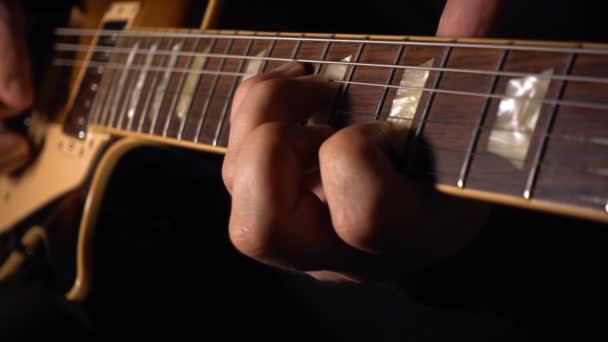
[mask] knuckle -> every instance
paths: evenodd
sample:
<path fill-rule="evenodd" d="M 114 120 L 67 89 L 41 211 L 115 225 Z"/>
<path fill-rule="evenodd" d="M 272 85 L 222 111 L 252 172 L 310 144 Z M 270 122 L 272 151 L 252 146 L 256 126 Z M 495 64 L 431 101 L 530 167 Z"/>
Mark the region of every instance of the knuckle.
<path fill-rule="evenodd" d="M 319 159 L 321 164 L 333 163 L 336 159 L 340 157 L 342 151 L 342 142 L 337 138 L 340 133 L 339 131 L 322 143 L 319 149 Z"/>
<path fill-rule="evenodd" d="M 360 155 L 364 154 L 370 147 L 368 143 L 356 136 L 352 130 L 344 129 L 336 133 L 324 142 L 321 146 L 319 152 L 319 158 L 321 163 L 334 165 L 338 164 L 349 163 Z"/>
<path fill-rule="evenodd" d="M 246 140 L 243 145 L 250 153 L 248 154 L 254 154 L 253 161 L 260 161 L 268 158 L 267 163 L 279 162 L 285 159 L 291 150 L 287 146 L 285 142 L 287 138 L 288 130 L 285 124 L 277 122 L 266 122 L 255 128 Z"/>
<path fill-rule="evenodd" d="M 285 99 L 284 97 L 286 80 L 278 79 L 266 79 L 256 76 L 246 80 L 238 89 L 238 95 L 234 96 L 242 99 L 247 98 L 255 99 L 256 105 L 254 110 L 271 115 L 281 112 L 284 108 Z M 230 118 L 232 123 L 238 116 L 239 109 L 231 113 Z"/>
<path fill-rule="evenodd" d="M 242 82 L 238 88 L 236 93 L 243 96 L 251 94 L 252 95 L 262 95 L 267 96 L 272 95 L 276 95 L 285 81 L 278 79 L 267 79 L 262 75 L 258 75 L 249 78 Z"/>
<path fill-rule="evenodd" d="M 384 143 L 389 133 L 388 126 L 382 123 L 368 123 L 351 126 L 343 129 L 337 132 L 321 146 L 321 158 L 327 161 L 334 161 L 347 162 L 355 160 L 360 160 L 373 153 L 380 147 L 379 144 Z"/>
<path fill-rule="evenodd" d="M 245 92 L 250 89 L 255 85 L 264 81 L 264 79 L 263 75 L 256 75 L 243 80 L 240 84 L 239 89 L 241 89 L 241 91 Z"/>
<path fill-rule="evenodd" d="M 282 142 L 284 138 L 286 129 L 283 124 L 272 122 L 262 124 L 254 129 L 244 138 L 238 151 L 231 150 L 229 158 L 226 158 L 222 166 L 222 175 L 227 179 L 233 178 L 239 174 L 246 174 L 250 173 L 257 174 L 259 166 L 266 165 L 270 163 L 283 161 L 287 158 L 289 150 L 285 148 Z"/>
<path fill-rule="evenodd" d="M 259 140 L 265 144 L 274 145 L 278 144 L 285 133 L 286 125 L 281 123 L 275 122 L 265 122 L 259 126 L 254 129 L 252 136 L 257 140 Z"/>
<path fill-rule="evenodd" d="M 248 93 L 253 86 L 257 83 L 261 82 L 259 76 L 255 76 L 247 79 L 241 82 L 237 88 L 235 95 L 243 96 L 244 95 Z"/>
<path fill-rule="evenodd" d="M 350 245 L 355 246 L 360 248 L 364 248 L 375 245 L 378 235 L 378 229 L 380 223 L 373 211 L 359 211 L 355 213 L 344 213 L 341 215 L 337 215 L 334 219 L 334 228 L 338 236 L 345 242 Z"/>
<path fill-rule="evenodd" d="M 234 247 L 246 256 L 256 259 L 263 259 L 271 255 L 276 248 L 274 241 L 276 240 L 275 236 L 278 230 L 279 225 L 275 222 L 271 222 L 267 221 L 263 223 L 250 219 L 248 223 L 237 225 L 232 223 L 229 228 L 229 237 L 231 242 Z"/>
<path fill-rule="evenodd" d="M 247 79 L 240 83 L 237 88 L 233 97 L 233 101 L 237 101 L 237 99 L 244 99 L 248 93 L 255 83 L 256 81 L 253 76 L 252 78 Z M 235 118 L 237 117 L 237 111 L 236 113 L 234 106 L 231 110 L 230 115 L 230 122 L 233 123 Z"/>
<path fill-rule="evenodd" d="M 232 99 L 244 99 L 251 91 L 256 85 L 260 83 L 264 80 L 261 75 L 257 75 L 246 79 L 239 84 Z M 235 110 L 231 111 L 230 119 L 232 123 L 232 121 L 236 115 Z"/>
<path fill-rule="evenodd" d="M 246 225 L 232 226 L 231 224 L 229 231 L 229 237 L 231 242 L 236 249 L 245 255 L 254 259 L 263 258 L 267 255 L 272 248 L 271 238 L 268 232 L 270 228 L 244 224 Z"/>

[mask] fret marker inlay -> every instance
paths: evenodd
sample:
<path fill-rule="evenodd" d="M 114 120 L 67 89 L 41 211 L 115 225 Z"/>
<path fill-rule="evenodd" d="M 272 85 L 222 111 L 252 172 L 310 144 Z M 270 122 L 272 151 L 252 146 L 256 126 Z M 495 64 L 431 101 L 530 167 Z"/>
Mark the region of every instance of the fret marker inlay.
<path fill-rule="evenodd" d="M 340 81 L 344 80 L 348 68 L 348 64 L 328 64 L 323 74 L 324 78 L 329 81 Z M 329 120 L 330 112 L 331 108 L 329 108 L 322 112 L 317 113 L 308 119 L 308 125 L 318 124 L 327 124 Z M 352 59 L 352 55 L 349 55 L 341 60 L 341 62 L 350 62 Z M 339 92 L 339 88 L 336 88 L 336 97 Z"/>
<path fill-rule="evenodd" d="M 406 69 L 404 72 L 399 84 L 402 88 L 398 89 L 392 103 L 389 115 L 387 119 L 396 134 L 396 139 L 395 144 L 399 151 L 404 144 L 407 137 L 407 132 L 410 128 L 418 107 L 423 91 L 411 88 L 424 88 L 427 82 L 430 72 L 429 70 L 419 69 Z M 434 57 L 419 66 L 424 68 L 433 66 L 434 62 Z"/>
<path fill-rule="evenodd" d="M 183 122 L 188 112 L 193 99 L 193 97 L 202 74 L 196 72 L 192 72 L 194 73 L 189 73 L 183 87 L 178 105 L 176 111 L 178 119 Z M 208 57 L 204 56 L 198 56 L 194 58 L 191 65 L 190 70 L 197 71 L 202 70 Z M 210 47 L 207 47 L 203 53 L 208 53 Z"/>
<path fill-rule="evenodd" d="M 338 80 L 343 80 L 346 74 L 348 66 L 347 64 L 329 64 L 326 68 L 324 75 L 325 79 L 333 81 Z M 351 62 L 352 56 L 350 55 L 341 60 L 341 62 Z"/>
<path fill-rule="evenodd" d="M 111 126 L 114 124 L 114 120 L 117 114 L 119 103 L 120 97 L 124 90 L 125 84 L 134 59 L 137 52 L 139 48 L 139 42 L 136 42 L 131 49 L 127 57 L 126 61 L 122 70 L 121 71 L 120 77 L 116 86 L 114 92 L 112 99 L 110 116 L 109 120 L 107 124 Z"/>
<path fill-rule="evenodd" d="M 550 78 L 532 76 L 524 78 L 509 80 L 505 95 L 509 98 L 504 98 L 499 105 L 496 120 L 489 137 L 487 151 L 507 159 L 516 169 L 522 169 L 529 149 L 532 136 L 535 130 L 542 106 L 541 102 L 532 100 L 544 100 L 550 83 Z M 549 74 L 553 72 L 549 70 L 542 74 Z"/>
<path fill-rule="evenodd" d="M 182 47 L 182 42 L 175 44 L 172 48 L 172 53 L 170 57 L 163 75 L 156 88 L 153 102 L 151 110 L 152 116 L 152 123 L 150 127 L 150 133 L 152 133 L 157 122 L 163 100 L 166 93 L 166 89 L 168 85 L 174 69 L 177 62 L 178 57 L 178 53 Z"/>
<path fill-rule="evenodd" d="M 156 51 L 158 47 L 157 42 L 150 47 L 150 52 L 146 57 L 144 67 L 140 73 L 136 83 L 135 88 L 131 96 L 128 110 L 127 114 L 128 124 L 128 128 L 131 129 L 136 110 L 138 104 L 141 96 L 142 91 L 146 81 L 148 75 L 148 71 L 150 67 Z"/>
<path fill-rule="evenodd" d="M 245 80 L 255 75 L 259 72 L 262 65 L 263 59 L 259 58 L 261 59 L 252 59 L 248 61 L 244 74 L 248 74 L 241 79 Z M 256 55 L 256 57 L 265 57 L 267 53 L 267 49 L 265 49 Z"/>

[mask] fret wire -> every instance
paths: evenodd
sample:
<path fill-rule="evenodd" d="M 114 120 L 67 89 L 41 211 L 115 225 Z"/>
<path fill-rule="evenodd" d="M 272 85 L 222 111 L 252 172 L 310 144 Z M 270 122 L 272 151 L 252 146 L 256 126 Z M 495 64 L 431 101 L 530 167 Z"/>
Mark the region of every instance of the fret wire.
<path fill-rule="evenodd" d="M 155 54 L 151 54 L 145 57 L 144 65 L 139 74 L 136 84 L 135 93 L 130 96 L 132 97 L 128 100 L 131 107 L 127 111 L 133 111 L 133 113 L 128 113 L 127 115 L 131 114 L 132 116 L 128 118 L 127 130 L 132 130 L 133 124 L 142 93 L 149 76 L 149 69 L 152 64 L 154 60 Z M 152 39 L 149 41 L 153 50 L 157 49 L 159 44 Z"/>
<path fill-rule="evenodd" d="M 436 92 L 431 92 L 425 104 L 425 106 L 421 114 L 421 121 L 417 128 L 415 132 L 414 140 L 414 144 L 416 143 L 422 133 L 423 129 L 424 129 L 425 121 L 430 113 L 431 108 L 435 98 Z M 452 49 L 450 46 L 445 52 L 440 64 L 444 68 L 447 63 L 451 53 Z M 433 81 L 431 89 L 436 90 L 440 84 L 443 74 L 444 73 L 440 72 Z"/>
<path fill-rule="evenodd" d="M 408 142 L 407 151 L 408 149 L 408 155 L 406 169 L 412 171 L 416 158 L 416 148 L 419 142 L 419 140 L 430 112 L 436 92 L 434 91 L 429 93 L 423 111 L 421 112 L 418 126 L 414 132 L 411 143 Z M 448 47 L 445 51 L 440 64 L 442 68 L 447 64 L 452 48 Z M 432 82 L 431 90 L 437 90 L 437 89 L 444 73 L 440 72 L 439 73 Z M 413 131 L 409 130 L 408 134 L 411 135 Z"/>
<path fill-rule="evenodd" d="M 103 75 L 100 79 L 98 90 L 93 103 L 91 111 L 92 113 L 91 122 L 96 123 L 100 123 L 100 119 L 101 111 L 105 102 L 105 101 L 101 99 L 105 99 L 108 89 L 108 77 L 103 77 L 108 75 Z M 100 66 L 98 68 L 98 74 L 100 70 L 102 75 L 103 73 L 104 67 Z"/>
<path fill-rule="evenodd" d="M 108 126 L 114 127 L 114 123 L 117 113 L 119 110 L 120 102 L 125 84 L 128 80 L 128 76 L 131 70 L 129 68 L 132 64 L 135 57 L 134 51 L 139 48 L 139 41 L 135 41 L 131 47 L 133 41 L 129 39 L 127 44 L 131 46 L 130 47 L 131 52 L 126 56 L 125 64 L 125 68 L 121 70 L 120 75 L 115 86 L 115 97 L 113 98 L 110 116 L 108 120 Z"/>
<path fill-rule="evenodd" d="M 404 86 L 388 85 L 350 81 L 351 84 L 371 86 L 376 87 L 384 87 L 398 89 L 402 89 L 417 90 L 432 93 L 465 96 L 481 97 L 484 98 L 489 97 L 495 99 L 520 99 L 516 96 L 493 94 L 474 92 L 445 89 L 435 89 L 423 87 Z M 528 98 L 527 102 L 547 104 L 552 105 L 556 104 L 562 106 L 601 110 L 608 110 L 608 104 L 600 103 L 565 100 L 554 99 Z M 335 83 L 344 83 L 344 81 L 334 80 Z"/>
<path fill-rule="evenodd" d="M 230 107 L 231 100 L 237 87 L 238 81 L 241 78 L 238 76 L 234 77 L 229 90 L 228 95 L 223 105 L 221 117 L 215 132 L 212 144 L 213 146 L 217 146 L 217 143 L 224 125 L 225 120 L 229 117 L 227 114 L 228 110 Z M 245 50 L 245 54 L 249 54 L 253 45 L 254 40 L 250 40 Z M 237 72 L 242 72 L 244 65 L 244 60 L 241 60 L 237 68 Z"/>
<path fill-rule="evenodd" d="M 142 133 L 144 122 L 148 117 L 150 106 L 152 102 L 153 94 L 157 86 L 158 82 L 159 74 L 163 71 L 168 69 L 162 67 L 165 63 L 165 61 L 169 59 L 167 55 L 162 55 L 159 64 L 163 70 L 157 70 L 153 77 L 154 77 L 146 95 L 141 113 L 137 131 Z M 170 39 L 167 45 L 169 47 L 173 45 L 175 40 L 174 39 Z M 154 66 L 150 66 L 149 70 L 155 71 Z"/>
<path fill-rule="evenodd" d="M 355 56 L 354 61 L 358 63 L 360 59 L 362 52 L 365 47 L 365 43 L 361 43 L 358 48 Z M 349 70 L 348 75 L 347 73 L 346 81 L 350 82 L 352 80 L 356 67 L 357 66 L 352 66 Z M 347 91 L 350 84 L 348 83 L 343 85 L 342 89 L 343 89 L 342 93 L 344 93 Z"/>
<path fill-rule="evenodd" d="M 108 102 L 107 99 L 110 89 L 108 82 L 113 78 L 116 71 L 110 73 L 109 77 L 103 72 L 106 70 L 104 66 L 98 66 L 95 71 L 97 79 L 97 91 L 94 96 L 93 103 L 90 109 L 91 116 L 89 120 L 91 122 L 100 122 L 102 119 L 102 112 L 105 106 Z M 91 59 L 93 59 L 97 53 L 94 49 L 104 43 L 99 39 L 95 39 L 95 44 L 91 50 Z M 110 62 L 112 56 L 110 52 L 100 53 L 102 56 L 98 57 L 104 62 Z M 116 42 L 113 42 L 111 47 L 116 47 Z"/>
<path fill-rule="evenodd" d="M 339 100 L 345 95 L 348 90 L 350 83 L 341 83 L 339 93 L 336 100 L 334 102 L 334 109 L 331 111 L 334 112 L 339 104 Z M 357 49 L 354 60 L 355 62 L 359 62 L 362 52 L 365 46 L 365 43 L 361 43 Z M 355 71 L 356 66 L 352 66 L 349 70 L 347 75 L 344 81 L 348 82 L 352 81 Z M 335 122 L 332 121 L 330 117 L 329 122 L 330 126 L 335 126 Z M 335 121 L 335 117 L 334 119 L 333 121 Z"/>
<path fill-rule="evenodd" d="M 291 60 L 296 59 L 298 53 L 302 43 L 302 41 L 298 40 L 294 46 L 294 50 L 293 48 L 290 58 Z M 301 34 L 300 36 L 302 36 Z"/>
<path fill-rule="evenodd" d="M 172 120 L 174 111 L 181 94 L 186 77 L 187 73 L 180 73 L 181 75 L 178 86 L 177 86 L 175 94 L 172 99 L 163 129 L 162 136 L 166 138 L 169 127 Z M 187 68 L 190 69 L 192 65 L 194 57 L 190 56 L 186 63 Z M 192 51 L 196 51 L 198 49 L 200 42 L 200 37 L 193 45 Z"/>
<path fill-rule="evenodd" d="M 117 125 L 118 128 L 122 127 L 123 120 L 127 113 L 129 104 L 130 104 L 130 99 L 135 88 L 137 80 L 139 76 L 145 70 L 141 69 L 139 70 L 135 70 L 135 77 L 130 77 L 132 73 L 130 70 L 127 74 L 127 90 L 123 93 L 124 97 L 121 110 L 120 109 Z M 147 40 L 143 40 L 145 46 Z M 135 56 L 134 60 L 137 58 Z"/>
<path fill-rule="evenodd" d="M 116 90 L 112 85 L 114 85 L 116 81 L 115 80 L 120 69 L 122 63 L 113 63 L 121 60 L 123 56 L 121 55 L 115 55 L 108 52 L 103 53 L 107 58 L 108 62 L 103 63 L 99 63 L 98 67 L 99 66 L 104 67 L 105 71 L 105 65 L 110 63 L 115 64 L 119 66 L 119 68 L 114 68 L 109 70 L 110 74 L 109 89 L 107 93 L 107 97 L 103 101 L 100 114 L 100 124 L 106 125 L 108 119 L 107 115 L 112 101 L 113 95 Z M 96 62 L 90 62 L 87 64 L 91 65 Z M 117 44 L 118 42 L 114 43 Z"/>
<path fill-rule="evenodd" d="M 382 109 L 390 88 L 386 87 L 382 89 L 382 93 L 379 101 L 376 108 L 374 116 L 374 120 L 379 120 L 381 115 Z M 394 59 L 393 64 L 397 64 L 400 61 L 404 51 L 405 51 L 405 45 L 401 45 L 398 50 Z M 389 75 L 386 80 L 385 85 L 391 85 L 393 81 L 394 77 L 396 73 L 396 69 L 391 69 Z"/>
<path fill-rule="evenodd" d="M 473 157 L 473 153 L 477 145 L 481 130 L 486 118 L 491 100 L 489 97 L 484 100 L 477 122 L 473 131 L 473 135 L 469 143 L 457 184 L 458 188 L 464 188 L 466 179 Z M 499 71 L 504 67 L 508 54 L 508 50 L 503 50 L 495 69 Z M 499 79 L 498 75 L 494 75 L 489 88 L 489 93 L 493 94 L 496 89 Z"/>
<path fill-rule="evenodd" d="M 158 74 L 160 72 L 155 72 L 154 77 L 152 81 L 148 90 L 148 93 L 144 101 L 138 124 L 137 132 L 142 132 L 143 128 L 143 125 L 145 120 L 148 116 L 149 107 L 151 102 L 152 97 L 151 94 L 156 86 L 157 82 Z M 164 58 L 162 62 L 164 63 Z"/>
<path fill-rule="evenodd" d="M 150 133 L 153 134 L 157 124 L 160 113 L 162 109 L 162 105 L 166 96 L 167 90 L 172 77 L 172 70 L 176 67 L 178 56 L 174 54 L 168 56 L 167 65 L 167 69 L 161 77 L 160 81 L 156 85 L 154 102 L 152 103 L 154 112 L 152 114 L 152 121 L 149 130 Z M 182 50 L 184 41 L 182 40 L 171 45 L 173 51 L 177 52 L 177 49 Z"/>
<path fill-rule="evenodd" d="M 120 67 L 113 70 L 110 85 L 110 91 L 108 92 L 108 96 L 104 102 L 102 110 L 101 119 L 101 123 L 107 126 L 110 120 L 110 117 L 109 117 L 113 102 L 116 95 L 117 90 L 115 85 L 122 69 L 121 67 L 125 67 L 125 65 L 121 62 L 117 63 Z M 120 61 L 123 56 L 117 56 L 116 58 Z"/>
<path fill-rule="evenodd" d="M 547 143 L 546 136 L 550 134 L 556 117 L 559 106 L 557 105 L 553 105 L 550 112 L 547 122 L 544 128 L 544 135 L 540 142 L 540 146 L 536 149 L 536 152 L 531 170 L 527 180 L 523 195 L 525 199 L 531 199 L 534 186 Z M 574 66 L 577 55 L 573 53 L 569 55 L 567 63 L 565 67 L 564 74 L 569 74 Z M 563 96 L 566 89 L 567 82 L 561 80 L 557 98 L 558 102 Z"/>
<path fill-rule="evenodd" d="M 565 80 L 575 82 L 584 82 L 591 83 L 608 84 L 608 78 L 601 77 L 570 75 L 556 74 L 558 75 L 539 73 L 529 73 L 513 71 L 495 71 L 474 69 L 439 67 L 431 67 L 412 65 L 406 65 L 367 63 L 340 61 L 329 61 L 322 59 L 294 59 L 302 63 L 321 64 L 328 64 L 365 67 L 408 69 L 424 71 L 433 71 L 451 73 L 460 73 L 491 76 L 495 75 L 518 78 L 532 76 L 555 80 Z M 179 52 L 178 55 L 183 56 L 192 56 L 212 58 L 223 58 L 244 59 L 268 61 L 283 62 L 292 62 L 294 58 L 237 55 L 213 53 L 197 53 Z M 60 43 L 55 45 L 61 47 L 60 51 L 72 51 L 89 50 L 87 45 L 68 44 Z M 117 47 L 98 47 L 98 51 L 109 51 L 121 53 L 128 53 L 129 49 Z M 171 54 L 171 50 L 162 50 L 152 51 L 144 49 L 139 49 L 137 53 L 153 53 L 161 55 L 167 55 Z"/>
<path fill-rule="evenodd" d="M 328 53 L 331 43 L 329 40 L 325 45 L 320 57 L 320 62 L 326 62 L 326 57 Z M 314 74 L 317 75 L 320 73 L 320 70 L 322 66 L 322 63 L 318 63 L 320 64 L 316 65 Z"/>
<path fill-rule="evenodd" d="M 266 57 L 266 58 L 262 60 L 262 62 L 258 71 L 258 74 L 264 73 L 266 69 L 268 63 L 268 59 L 265 59 L 271 56 L 272 52 L 273 51 L 276 44 L 276 40 L 272 40 L 270 46 L 266 52 L 264 57 Z M 254 41 L 249 41 L 252 42 Z M 240 68 L 239 71 L 241 70 Z"/>
<path fill-rule="evenodd" d="M 215 75 L 207 98 L 206 98 L 196 130 L 194 138 L 194 142 L 198 142 L 200 138 L 200 134 L 202 133 L 202 127 L 207 115 L 210 104 L 215 92 L 218 82 L 219 78 L 219 74 Z M 222 59 L 218 68 L 218 72 L 222 72 L 227 59 Z M 234 39 L 231 39 L 227 45 L 225 52 L 227 53 L 232 47 L 234 43 Z"/>
<path fill-rule="evenodd" d="M 126 91 L 122 92 L 123 94 L 123 99 L 121 107 L 118 112 L 118 117 L 116 127 L 118 128 L 122 126 L 122 123 L 124 119 L 125 113 L 128 107 L 130 95 L 131 93 L 132 95 L 133 87 L 135 84 L 136 79 L 129 81 L 130 77 L 128 76 L 127 75 L 126 87 Z M 140 70 L 138 74 L 142 72 Z"/>
<path fill-rule="evenodd" d="M 608 135 L 604 137 L 594 136 L 594 137 L 563 134 L 549 134 L 547 135 L 543 134 L 538 137 L 548 139 L 561 139 L 575 143 L 582 144 L 588 144 L 597 145 L 608 148 Z M 358 117 L 371 120 L 374 120 L 374 114 L 370 113 L 368 114 L 339 111 L 335 114 L 352 117 Z M 448 121 L 428 120 L 427 123 L 436 123 L 456 126 L 460 126 L 462 123 L 455 121 Z M 518 132 L 514 129 L 496 129 L 492 127 L 482 127 L 481 131 L 512 132 Z M 466 152 L 463 150 L 451 149 L 446 147 L 433 147 L 434 149 L 443 151 Z M 390 119 L 405 121 L 412 121 L 415 119 L 399 117 L 394 117 Z M 474 156 L 478 155 L 491 153 L 486 151 L 480 151 L 478 152 L 474 152 Z M 522 160 L 511 158 L 504 158 L 510 160 L 523 162 L 526 160 Z"/>
<path fill-rule="evenodd" d="M 98 82 L 98 88 L 93 99 L 93 103 L 90 110 L 91 115 L 88 121 L 91 123 L 98 123 L 99 118 L 100 114 L 100 106 L 104 102 L 100 99 L 105 97 L 106 91 L 106 85 L 108 81 L 103 72 L 105 68 L 100 66 L 97 71 Z M 99 47 L 102 43 L 100 39 L 94 39 L 94 46 L 90 49 L 91 55 L 91 59 L 93 59 L 95 52 L 95 47 Z M 85 71 L 86 76 L 87 71 Z"/>
<path fill-rule="evenodd" d="M 551 138 L 558 139 L 556 138 L 583 143 L 591 143 L 608 147 L 608 135 L 605 137 L 593 137 L 568 135 L 562 134 L 559 135 L 553 134 L 541 135 L 541 137 Z M 367 119 L 374 120 L 374 114 L 370 113 L 358 113 L 343 111 L 339 111 L 335 114 Z M 426 123 L 449 125 L 447 126 L 464 127 L 463 123 L 458 121 L 442 120 L 433 120 L 427 119 Z M 486 130 L 500 132 L 520 132 L 516 129 L 508 129 L 483 126 L 480 128 L 482 132 Z M 391 120 L 407 121 L 411 122 L 415 120 L 414 118 L 395 117 L 391 117 Z"/>
<path fill-rule="evenodd" d="M 200 76 L 197 81 L 196 89 L 193 93 L 193 98 L 190 102 L 189 107 L 184 118 L 181 123 L 177 137 L 178 139 L 182 139 L 183 132 L 185 128 L 185 125 L 188 120 L 193 109 L 194 101 L 194 95 L 197 94 L 200 88 L 204 75 L 199 73 Z M 208 51 L 212 51 L 215 47 L 218 40 L 214 37 L 209 45 Z M 201 68 L 205 69 L 209 62 L 206 58 Z"/>
<path fill-rule="evenodd" d="M 424 144 L 417 147 L 431 152 L 435 151 L 458 152 L 462 152 L 461 150 L 440 146 L 433 146 L 426 144 Z M 598 175 L 605 175 L 593 170 L 585 170 L 579 167 L 577 170 L 585 171 L 587 173 Z M 473 153 L 476 155 L 487 155 L 493 153 L 486 151 L 478 151 Z M 444 175 L 453 175 L 453 173 L 444 172 L 438 171 L 428 171 L 433 172 L 437 175 L 441 174 Z M 513 158 L 505 158 L 504 159 L 509 161 L 518 162 L 523 162 L 524 160 Z M 128 133 L 130 132 L 126 130 L 121 128 L 112 128 L 116 131 Z M 404 120 L 409 120 L 404 118 L 398 118 Z M 152 135 L 148 133 L 144 133 L 142 134 Z M 168 139 L 176 139 L 171 137 Z M 225 145 L 220 147 L 226 147 Z M 373 115 L 368 115 L 371 117 Z M 560 166 L 562 165 L 560 161 Z M 569 169 L 574 169 L 573 167 Z M 556 163 L 558 162 L 552 161 Z"/>
<path fill-rule="evenodd" d="M 443 47 L 494 49 L 506 49 L 514 51 L 550 52 L 561 53 L 592 54 L 598 54 L 603 55 L 608 54 L 608 50 L 595 48 L 585 48 L 579 47 L 565 48 L 546 46 L 518 45 L 508 44 L 480 43 L 469 43 L 453 41 L 449 42 L 418 41 L 410 40 L 406 42 L 391 40 L 382 40 L 377 39 L 367 41 L 368 43 L 375 44 L 394 45 L 403 44 L 411 46 L 432 47 Z M 262 40 L 271 38 L 263 36 L 255 36 L 246 34 L 196 33 L 142 31 L 129 30 L 122 34 L 125 36 L 134 36 L 138 37 L 145 36 L 195 37 L 237 39 L 253 39 Z M 87 35 L 107 35 L 120 33 L 120 31 L 110 30 L 88 29 L 62 28 L 55 29 L 55 34 L 60 36 Z M 335 38 L 335 34 L 327 38 L 280 36 L 275 39 L 282 40 L 298 40 L 314 42 L 357 43 L 363 42 L 361 39 Z"/>
<path fill-rule="evenodd" d="M 349 82 L 337 80 L 332 80 L 329 82 L 340 83 L 349 83 L 353 85 L 358 85 L 396 89 L 405 89 L 414 90 L 432 93 L 447 94 L 463 96 L 467 96 L 480 97 L 484 98 L 489 97 L 495 99 L 517 99 L 517 97 L 513 96 L 475 92 L 446 89 L 433 89 L 425 87 L 421 87 L 394 85 L 389 85 L 378 83 L 374 83 L 351 81 Z M 608 104 L 589 102 L 536 98 L 532 98 L 525 100 L 528 102 L 548 104 L 558 104 L 562 106 L 601 110 L 608 110 Z M 90 62 L 86 63 L 81 61 L 77 61 L 59 59 L 55 60 L 55 65 L 70 66 L 77 66 L 85 64 L 89 67 L 104 66 L 108 68 L 120 68 L 121 64 Z M 183 68 L 174 68 L 171 72 L 181 72 L 214 75 L 247 76 L 255 76 L 250 74 L 231 72 L 220 72 L 208 70 L 204 70 L 194 71 Z M 167 69 L 162 67 L 151 67 L 150 71 L 162 71 Z M 141 68 L 142 66 L 135 65 L 130 68 Z M 531 76 L 536 74 L 528 74 Z"/>

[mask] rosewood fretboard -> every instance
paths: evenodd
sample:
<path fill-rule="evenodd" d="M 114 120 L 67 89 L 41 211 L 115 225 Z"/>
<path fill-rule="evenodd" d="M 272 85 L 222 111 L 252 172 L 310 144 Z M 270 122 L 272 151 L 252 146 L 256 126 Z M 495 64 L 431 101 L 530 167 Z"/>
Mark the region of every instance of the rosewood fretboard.
<path fill-rule="evenodd" d="M 163 137 L 169 142 L 185 141 L 221 147 L 225 146 L 230 128 L 229 121 L 230 101 L 243 75 L 252 70 L 258 73 L 270 70 L 290 59 L 312 62 L 316 73 L 324 73 L 333 68 L 340 73 L 342 90 L 329 120 L 338 127 L 372 120 L 408 121 L 407 144 L 402 147 L 409 172 L 433 176 L 433 181 L 455 193 L 460 190 L 488 198 L 499 198 L 511 203 L 541 203 L 540 207 L 571 212 L 581 216 L 608 220 L 608 53 L 603 47 L 577 44 L 535 44 L 519 42 L 473 41 L 441 41 L 430 38 L 310 35 L 215 31 L 198 32 L 120 31 L 120 25 L 109 23 L 102 32 L 89 31 L 100 36 L 85 73 L 65 131 L 84 137 L 91 125 L 113 128 L 115 132 L 134 132 Z M 527 77 L 537 75 L 534 81 L 547 80 L 546 90 L 527 105 L 541 105 L 529 134 L 529 144 L 521 158 L 501 156 L 488 148 L 490 136 L 495 132 L 516 140 L 517 130 L 497 129 L 500 110 L 509 110 L 509 82 L 520 80 L 525 91 Z M 413 118 L 390 116 L 401 88 L 419 94 Z M 406 70 L 422 72 L 426 80 L 415 87 L 403 76 Z M 81 46 L 60 43 L 58 50 L 79 50 Z M 69 30 L 62 30 L 59 35 L 75 34 Z M 74 64 L 63 58 L 58 64 Z"/>

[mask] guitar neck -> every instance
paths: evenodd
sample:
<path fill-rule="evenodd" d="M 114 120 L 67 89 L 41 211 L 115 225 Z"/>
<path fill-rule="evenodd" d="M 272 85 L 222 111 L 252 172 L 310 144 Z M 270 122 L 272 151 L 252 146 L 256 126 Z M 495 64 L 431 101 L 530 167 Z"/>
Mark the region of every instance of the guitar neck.
<path fill-rule="evenodd" d="M 138 29 L 123 31 L 120 23 L 106 23 L 102 30 L 59 30 L 59 36 L 90 34 L 98 36 L 89 61 L 84 62 L 84 74 L 65 126 L 66 132 L 84 138 L 91 127 L 102 127 L 118 134 L 135 134 L 160 140 L 222 150 L 226 145 L 230 129 L 229 116 L 231 100 L 240 81 L 247 77 L 267 71 L 293 59 L 311 63 L 315 71 L 341 86 L 334 108 L 324 119 L 338 128 L 366 121 L 383 120 L 391 122 L 400 136 L 399 152 L 405 172 L 428 179 L 444 192 L 457 195 L 608 222 L 608 51 L 603 46 L 579 44 L 476 40 L 448 40 L 432 38 L 217 31 L 165 31 Z M 82 50 L 83 46 L 59 43 L 56 49 L 63 52 Z M 58 65 L 75 65 L 74 60 L 56 59 Z"/>

